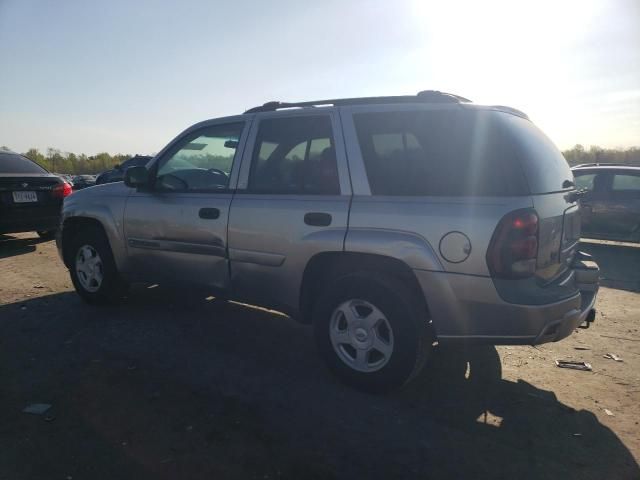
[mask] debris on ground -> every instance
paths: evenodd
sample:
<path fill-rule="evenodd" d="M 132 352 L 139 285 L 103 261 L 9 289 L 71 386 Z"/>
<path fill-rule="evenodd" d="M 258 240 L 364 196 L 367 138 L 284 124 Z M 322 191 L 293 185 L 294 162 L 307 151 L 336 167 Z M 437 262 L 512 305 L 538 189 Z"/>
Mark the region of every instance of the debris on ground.
<path fill-rule="evenodd" d="M 613 412 L 610 410 L 605 408 L 604 411 L 606 415 L 611 416 L 615 416 Z"/>
<path fill-rule="evenodd" d="M 582 346 L 577 346 L 573 348 L 576 350 L 590 350 L 590 347 Z"/>
<path fill-rule="evenodd" d="M 607 353 L 602 357 L 613 360 L 617 362 L 623 362 L 623 360 L 621 357 L 614 353 Z"/>
<path fill-rule="evenodd" d="M 26 406 L 21 412 L 36 415 L 41 415 L 48 411 L 52 406 L 51 404 L 41 403 L 35 403 Z"/>
<path fill-rule="evenodd" d="M 566 368 L 587 371 L 592 371 L 592 367 L 590 363 L 573 361 L 565 360 L 556 360 L 556 365 L 560 368 Z"/>

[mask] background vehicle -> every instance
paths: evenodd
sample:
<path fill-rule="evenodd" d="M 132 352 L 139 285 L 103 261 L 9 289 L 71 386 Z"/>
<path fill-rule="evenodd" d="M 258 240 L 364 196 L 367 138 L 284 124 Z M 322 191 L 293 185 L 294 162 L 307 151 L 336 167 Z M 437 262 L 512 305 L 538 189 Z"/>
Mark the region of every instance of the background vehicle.
<path fill-rule="evenodd" d="M 115 182 L 123 181 L 124 174 L 129 167 L 146 165 L 153 157 L 140 155 L 135 155 L 121 164 L 122 165 L 117 165 L 111 170 L 106 171 L 98 175 L 95 182 L 96 185 Z"/>
<path fill-rule="evenodd" d="M 61 206 L 64 198 L 72 192 L 71 186 L 58 176 L 50 173 L 24 156 L 9 151 L 0 151 L 0 233 L 13 233 L 31 231 L 36 231 L 42 238 L 52 238 L 53 234 L 59 223 Z"/>
<path fill-rule="evenodd" d="M 587 164 L 574 167 L 573 171 L 577 190 L 587 190 L 581 199 L 582 232 L 584 237 L 609 240 L 640 242 L 640 167 L 635 166 L 611 164 Z"/>
<path fill-rule="evenodd" d="M 204 286 L 215 294 L 275 308 L 313 325 L 319 350 L 331 369 L 347 382 L 367 390 L 384 390 L 404 384 L 421 370 L 434 342 L 477 342 L 500 344 L 536 344 L 563 339 L 585 320 L 593 321 L 599 268 L 576 250 L 581 229 L 572 172 L 562 155 L 522 112 L 506 107 L 474 105 L 462 97 L 427 90 L 414 96 L 343 99 L 296 103 L 271 102 L 236 116 L 204 121 L 184 131 L 145 167 L 128 168 L 124 184 L 84 190 L 65 203 L 59 249 L 78 293 L 88 302 L 99 303 L 118 297 L 129 281 L 180 282 Z"/>
<path fill-rule="evenodd" d="M 73 177 L 73 190 L 79 190 L 96 185 L 96 175 L 77 175 Z"/>

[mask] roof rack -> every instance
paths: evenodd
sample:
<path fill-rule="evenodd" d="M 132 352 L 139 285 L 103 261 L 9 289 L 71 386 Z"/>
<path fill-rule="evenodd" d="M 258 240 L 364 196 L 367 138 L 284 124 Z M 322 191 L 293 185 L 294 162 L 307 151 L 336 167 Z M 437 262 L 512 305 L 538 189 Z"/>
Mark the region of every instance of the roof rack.
<path fill-rule="evenodd" d="M 259 106 L 248 109 L 243 113 L 254 113 L 272 111 L 289 108 L 315 107 L 331 105 L 336 106 L 351 105 L 374 104 L 409 103 L 419 102 L 428 103 L 451 103 L 472 102 L 461 96 L 433 90 L 420 91 L 417 95 L 395 96 L 369 97 L 317 100 L 315 101 L 295 102 L 286 102 L 272 101 Z"/>
<path fill-rule="evenodd" d="M 587 167 L 598 166 L 625 166 L 623 167 L 630 166 L 636 166 L 638 165 L 627 164 L 629 163 L 613 162 L 596 162 L 594 163 L 588 163 L 576 165 L 571 168 L 575 168 Z"/>

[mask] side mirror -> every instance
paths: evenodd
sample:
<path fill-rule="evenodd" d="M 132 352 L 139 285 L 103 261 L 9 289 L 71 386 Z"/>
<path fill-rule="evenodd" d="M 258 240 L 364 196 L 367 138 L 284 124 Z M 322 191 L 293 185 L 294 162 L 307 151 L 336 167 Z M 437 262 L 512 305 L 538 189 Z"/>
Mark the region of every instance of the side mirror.
<path fill-rule="evenodd" d="M 148 187 L 150 183 L 149 178 L 149 171 L 143 166 L 136 166 L 128 168 L 125 172 L 124 177 L 124 182 L 126 186 L 134 188 L 141 188 Z"/>

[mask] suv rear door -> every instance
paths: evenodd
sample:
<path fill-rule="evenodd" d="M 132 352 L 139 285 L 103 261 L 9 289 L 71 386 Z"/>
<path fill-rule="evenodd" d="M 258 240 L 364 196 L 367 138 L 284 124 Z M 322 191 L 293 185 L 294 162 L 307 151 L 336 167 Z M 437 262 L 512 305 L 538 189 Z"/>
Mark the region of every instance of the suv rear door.
<path fill-rule="evenodd" d="M 229 224 L 229 251 L 234 296 L 294 312 L 298 308 L 299 291 L 305 267 L 310 259 L 319 252 L 342 251 L 346 232 L 351 190 L 349 183 L 340 124 L 333 108 L 324 108 L 317 111 L 264 112 L 256 115 L 243 161 L 237 190 L 232 203 Z"/>

